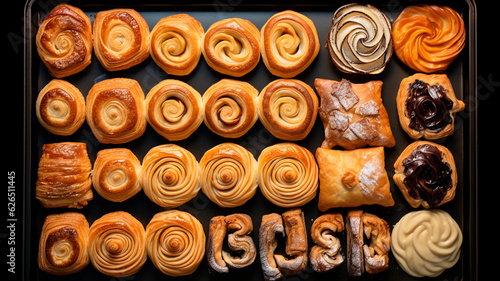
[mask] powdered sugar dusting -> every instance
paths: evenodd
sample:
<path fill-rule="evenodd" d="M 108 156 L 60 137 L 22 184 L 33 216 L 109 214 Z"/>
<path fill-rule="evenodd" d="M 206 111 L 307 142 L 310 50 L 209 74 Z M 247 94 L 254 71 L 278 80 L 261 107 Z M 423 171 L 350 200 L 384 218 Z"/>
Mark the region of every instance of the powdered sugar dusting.
<path fill-rule="evenodd" d="M 381 161 L 377 157 L 373 157 L 373 158 L 366 162 L 362 169 L 361 169 L 358 177 L 360 189 L 362 194 L 367 197 L 374 199 L 379 200 L 383 199 L 383 195 L 378 192 L 379 188 L 378 184 L 379 176 L 383 174 L 381 170 L 383 167 Z"/>

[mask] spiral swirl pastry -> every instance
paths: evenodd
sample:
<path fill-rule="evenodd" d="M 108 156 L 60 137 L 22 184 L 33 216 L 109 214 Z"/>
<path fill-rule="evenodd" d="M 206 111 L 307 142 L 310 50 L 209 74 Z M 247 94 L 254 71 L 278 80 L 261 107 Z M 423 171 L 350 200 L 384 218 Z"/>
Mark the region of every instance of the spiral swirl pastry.
<path fill-rule="evenodd" d="M 62 78 L 79 72 L 91 63 L 92 51 L 92 32 L 90 19 L 85 15 L 81 9 L 65 4 L 60 4 L 55 7 L 44 20 L 37 31 L 36 40 L 37 51 L 42 61 L 46 66 L 50 74 L 57 78 Z"/>
<path fill-rule="evenodd" d="M 258 119 L 256 100 L 258 95 L 258 91 L 253 86 L 246 82 L 229 79 L 223 79 L 210 87 L 204 94 L 202 98 L 204 111 L 204 121 L 207 127 L 213 132 L 221 136 L 228 138 L 238 138 L 248 132 Z"/>
<path fill-rule="evenodd" d="M 206 240 L 202 224 L 193 216 L 186 212 L 175 210 L 169 210 L 163 212 L 157 213 L 146 227 L 146 250 L 150 259 L 157 268 L 165 274 L 171 276 L 182 276 L 191 274 L 196 270 L 204 257 Z"/>
<path fill-rule="evenodd" d="M 67 136 L 72 134 L 79 129 L 85 120 L 85 100 L 81 92 L 74 86 L 70 83 L 59 79 L 53 79 L 39 93 L 36 103 L 36 115 L 40 123 L 45 129 L 54 134 Z"/>
<path fill-rule="evenodd" d="M 167 79 L 159 83 L 150 90 L 146 97 L 145 105 L 146 119 L 156 132 L 171 141 L 183 140 L 189 137 L 199 126 L 203 121 L 203 111 L 201 95 L 193 88 L 187 84 L 181 81 L 172 79 Z"/>
<path fill-rule="evenodd" d="M 258 183 L 257 180 L 257 162 L 251 153 L 243 147 L 239 145 L 231 143 L 222 143 L 205 152 L 200 162 L 201 174 L 201 188 L 204 194 L 213 202 L 221 207 L 230 208 L 240 206 L 252 198 L 256 191 Z"/>
<path fill-rule="evenodd" d="M 105 215 L 95 221 L 90 228 L 88 239 L 89 247 L 89 254 L 92 265 L 99 271 L 104 274 L 114 277 L 125 277 L 137 273 L 146 261 L 147 257 L 145 249 L 145 231 L 142 223 L 128 213 L 121 211 L 116 211 Z"/>
<path fill-rule="evenodd" d="M 285 140 L 292 141 L 302 140 L 306 137 L 314 125 L 318 111 L 318 99 L 313 89 L 308 85 L 301 81 L 293 79 L 278 79 L 268 84 L 261 92 L 258 99 L 259 118 L 268 131 L 275 137 Z"/>
<path fill-rule="evenodd" d="M 460 228 L 453 218 L 444 210 L 436 209 L 411 212 L 402 217 L 400 221 L 395 225 L 391 235 L 391 249 L 400 267 L 406 272 L 412 276 L 417 277 L 435 277 L 441 274 L 445 270 L 454 266 L 460 258 L 460 251 L 463 238 Z"/>
<path fill-rule="evenodd" d="M 314 60 L 319 52 L 320 45 L 317 32 L 314 23 L 307 17 L 294 11 L 288 10 L 276 14 L 271 17 L 261 29 L 262 56 L 264 63 L 269 71 L 274 75 L 285 78 L 290 78 L 296 76 L 307 68 Z"/>
<path fill-rule="evenodd" d="M 387 16 L 375 7 L 370 5 L 352 4 L 341 6 L 335 13 L 332 22 L 332 26 L 327 39 L 327 47 L 331 58 L 335 66 L 344 73 L 367 74 L 377 74 L 382 72 L 392 55 L 393 50 L 391 32 L 391 24 Z"/>
<path fill-rule="evenodd" d="M 312 153 L 305 148 L 293 143 L 281 143 L 265 148 L 261 153 L 258 160 L 258 180 L 260 189 L 263 195 L 270 201 L 276 205 L 287 208 L 299 207 L 307 203 L 315 197 L 318 186 L 318 167 Z"/>
<path fill-rule="evenodd" d="M 218 21 L 211 25 L 204 35 L 202 46 L 202 53 L 209 66 L 220 73 L 236 77 L 240 77 L 250 72 L 258 63 L 260 59 L 260 32 L 250 21 L 239 18 L 230 18 Z"/>
<path fill-rule="evenodd" d="M 129 142 L 141 136 L 145 131 L 147 122 L 146 121 L 144 107 L 144 94 L 138 82 L 132 79 L 124 78 L 113 78 L 96 83 L 91 89 L 86 99 L 86 120 L 97 140 L 102 143 L 112 143 L 117 144 Z"/>
<path fill-rule="evenodd" d="M 101 150 L 97 154 L 92 174 L 92 182 L 95 189 L 101 196 L 108 200 L 115 202 L 122 202 L 137 194 L 141 189 L 138 175 L 141 168 L 140 162 L 134 154 L 129 149 L 123 148 L 114 148 Z"/>
<path fill-rule="evenodd" d="M 318 217 L 314 222 L 311 228 L 311 237 L 315 244 L 311 249 L 310 254 L 310 264 L 314 271 L 319 272 L 325 272 L 337 267 L 345 260 L 340 252 L 341 246 L 340 240 L 333 234 L 345 231 L 344 230 L 344 221 L 340 213 L 328 213 Z"/>
<path fill-rule="evenodd" d="M 40 238 L 38 256 L 38 264 L 40 269 L 48 273 L 56 275 L 65 275 L 75 273 L 81 270 L 89 264 L 89 258 L 87 248 L 87 238 L 89 230 L 89 225 L 84 215 L 78 213 L 68 212 L 67 213 L 48 215 L 45 219 Z"/>
<path fill-rule="evenodd" d="M 464 22 L 460 15 L 452 9 L 446 6 L 428 5 L 416 5 L 407 7 L 403 10 L 394 23 L 392 33 L 394 44 L 394 50 L 401 61 L 414 70 L 421 72 L 430 73 L 445 70 L 454 60 L 464 48 L 466 34 Z"/>
<path fill-rule="evenodd" d="M 197 65 L 201 56 L 201 42 L 204 32 L 202 25 L 194 18 L 187 14 L 178 14 L 163 18 L 155 25 L 150 35 L 150 40 L 149 51 L 156 64 L 169 74 L 182 76 L 187 75 L 192 72 Z"/>
<path fill-rule="evenodd" d="M 103 67 L 109 71 L 114 71 L 127 69 L 144 61 L 149 55 L 148 43 L 149 37 L 149 28 L 146 22 L 139 13 L 132 9 L 111 9 L 113 10 L 102 11 L 97 13 L 93 24 L 94 48 L 96 56 Z"/>
<path fill-rule="evenodd" d="M 179 146 L 172 144 L 167 144 L 154 147 L 144 156 L 140 179 L 145 194 L 155 203 L 163 207 L 171 208 L 180 206 L 195 197 L 200 189 L 199 174 L 199 166 L 194 155 L 187 150 Z"/>

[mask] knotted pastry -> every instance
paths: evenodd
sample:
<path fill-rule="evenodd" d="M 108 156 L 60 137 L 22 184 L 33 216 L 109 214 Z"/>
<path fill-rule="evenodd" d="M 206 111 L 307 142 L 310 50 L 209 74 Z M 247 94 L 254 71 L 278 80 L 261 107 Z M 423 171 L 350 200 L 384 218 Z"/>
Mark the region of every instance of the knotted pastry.
<path fill-rule="evenodd" d="M 417 208 L 422 205 L 425 208 L 434 208 L 452 200 L 455 196 L 458 178 L 454 158 L 450 151 L 444 146 L 430 142 L 424 141 L 415 141 L 408 146 L 401 154 L 396 161 L 394 165 L 395 173 L 393 177 L 394 181 L 401 191 L 408 202 L 412 207 Z"/>
<path fill-rule="evenodd" d="M 203 111 L 201 95 L 193 88 L 187 84 L 181 81 L 172 79 L 168 79 L 162 81 L 153 87 L 146 96 L 145 107 L 147 121 L 152 126 L 155 131 L 170 141 L 182 140 L 188 138 L 199 126 L 203 121 Z"/>
<path fill-rule="evenodd" d="M 285 78 L 290 78 L 296 76 L 307 68 L 314 60 L 319 52 L 320 45 L 317 32 L 313 22 L 307 17 L 294 11 L 288 10 L 276 14 L 271 17 L 261 29 L 262 58 L 268 70 L 274 75 Z"/>
<path fill-rule="evenodd" d="M 91 21 L 82 10 L 67 4 L 59 4 L 52 10 L 42 23 L 37 31 L 36 40 L 37 51 L 42 61 L 46 66 L 50 74 L 57 78 L 62 78 L 79 72 L 91 63 L 92 51 L 92 36 Z"/>
<path fill-rule="evenodd" d="M 188 275 L 194 272 L 202 261 L 205 251 L 205 235 L 202 224 L 193 216 L 186 212 L 175 210 L 169 210 L 163 212 L 157 213 L 151 220 L 146 228 L 146 241 L 147 239 L 146 250 L 149 257 L 157 269 L 165 274 L 171 276 L 181 276 Z"/>
<path fill-rule="evenodd" d="M 331 213 L 322 215 L 315 220 L 311 228 L 311 237 L 316 245 L 311 248 L 310 255 L 310 264 L 314 271 L 319 272 L 326 272 L 340 265 L 344 260 L 340 252 L 341 248 L 341 244 L 339 239 L 333 234 L 335 233 L 344 231 L 344 221 L 340 213 Z"/>
<path fill-rule="evenodd" d="M 254 262 L 257 252 L 252 239 L 249 235 L 253 230 L 253 224 L 250 215 L 236 213 L 226 216 L 218 216 L 214 217 L 210 220 L 207 247 L 207 259 L 209 268 L 211 273 L 223 274 L 227 274 L 232 270 L 236 270 L 244 268 L 250 265 Z M 227 243 L 230 251 L 223 250 L 223 246 L 226 235 L 227 232 Z"/>
<path fill-rule="evenodd" d="M 45 129 L 54 134 L 66 136 L 72 134 L 78 130 L 85 120 L 85 100 L 81 92 L 74 86 L 70 83 L 59 79 L 53 79 L 41 90 L 36 101 L 36 114 L 40 123 Z"/>
<path fill-rule="evenodd" d="M 43 153 L 39 163 L 38 172 L 38 178 L 36 184 L 36 197 L 44 207 L 48 208 L 63 207 L 80 209 L 87 205 L 89 201 L 93 199 L 93 195 L 91 187 L 92 182 L 90 176 L 92 166 L 87 151 L 86 144 L 77 142 L 62 142 L 62 143 L 43 144 Z"/>
<path fill-rule="evenodd" d="M 257 162 L 251 153 L 243 147 L 239 145 L 231 143 L 224 143 L 218 145 L 207 151 L 205 153 L 200 161 L 201 175 L 201 188 L 204 194 L 213 202 L 221 207 L 230 208 L 240 206 L 252 198 L 256 191 L 258 183 L 257 178 L 257 170 L 258 166 Z"/>
<path fill-rule="evenodd" d="M 364 84 L 354 84 L 347 80 L 343 79 L 339 82 L 319 78 L 315 80 L 315 87 L 321 98 L 321 104 L 319 108 L 319 115 L 323 124 L 325 132 L 325 140 L 320 147 L 325 148 L 331 148 L 338 145 L 346 149 L 356 149 L 367 145 L 393 147 L 395 142 L 390 126 L 388 115 L 381 98 L 382 85 L 382 81 L 371 81 Z"/>
<path fill-rule="evenodd" d="M 87 238 L 89 231 L 89 224 L 84 215 L 72 212 L 49 215 L 45 218 L 40 238 L 38 253 L 38 264 L 40 269 L 50 274 L 59 275 L 66 275 L 78 272 L 87 266 L 90 262 L 87 247 Z"/>
<path fill-rule="evenodd" d="M 327 39 L 327 47 L 332 61 L 337 68 L 343 72 L 347 73 L 362 74 L 378 74 L 382 72 L 392 55 L 393 50 L 391 32 L 391 23 L 388 17 L 375 7 L 371 5 L 352 4 L 348 4 L 339 8 L 335 13 L 332 20 L 332 26 Z"/>
<path fill-rule="evenodd" d="M 141 168 L 140 162 L 134 154 L 133 152 L 126 148 L 112 148 L 101 150 L 97 153 L 97 157 L 94 163 L 94 167 L 92 173 L 92 182 L 95 189 L 101 196 L 108 200 L 115 202 L 122 202 L 130 198 L 136 194 L 141 190 L 141 186 L 139 183 L 139 172 Z"/>
<path fill-rule="evenodd" d="M 254 24 L 247 20 L 239 18 L 230 18 L 218 21 L 211 25 L 204 35 L 202 46 L 202 53 L 209 66 L 220 73 L 236 77 L 240 77 L 250 72 L 258 63 L 260 59 L 260 32 Z"/>
<path fill-rule="evenodd" d="M 187 14 L 177 14 L 163 18 L 156 24 L 151 32 L 150 37 L 149 51 L 156 64 L 169 74 L 182 76 L 190 74 L 197 65 L 201 56 L 201 49 L 202 39 L 204 32 L 202 25 L 194 18 Z"/>
<path fill-rule="evenodd" d="M 149 28 L 146 22 L 139 13 L 132 9 L 113 9 L 105 11 L 101 11 L 97 13 L 93 24 L 94 46 L 95 53 L 102 66 L 109 71 L 114 71 L 127 69 L 144 61 L 149 55 L 148 44 L 149 46 Z"/>
<path fill-rule="evenodd" d="M 292 79 L 279 79 L 270 83 L 263 89 L 258 97 L 259 118 L 268 131 L 275 137 L 285 140 L 292 141 L 302 140 L 306 137 L 312 128 L 315 122 L 318 110 L 318 99 L 313 89 L 308 85 L 300 80 Z"/>
<path fill-rule="evenodd" d="M 401 61 L 411 68 L 417 71 L 428 73 L 445 70 L 461 52 L 465 45 L 465 40 L 466 34 L 464 22 L 460 15 L 452 9 L 446 6 L 428 5 L 417 5 L 407 7 L 403 10 L 394 23 L 393 28 L 393 32 L 394 50 Z"/>
<path fill-rule="evenodd" d="M 140 175 L 140 181 L 145 194 L 155 203 L 163 207 L 172 208 L 180 206 L 195 197 L 200 189 L 199 174 L 199 166 L 194 155 L 187 150 L 179 146 L 172 144 L 167 144 L 154 147 L 150 149 L 144 158 Z"/>
<path fill-rule="evenodd" d="M 222 79 L 207 89 L 202 98 L 203 102 L 204 120 L 205 124 L 210 130 L 219 135 L 228 138 L 237 138 L 243 136 L 254 125 L 258 118 L 256 100 L 259 93 L 252 85 L 246 82 L 229 79 Z"/>
<path fill-rule="evenodd" d="M 141 136 L 145 131 L 147 122 L 146 122 L 144 106 L 144 94 L 139 84 L 136 80 L 125 78 L 112 78 L 96 83 L 91 89 L 86 99 L 86 120 L 97 140 L 102 143 L 110 143 L 117 144 L 129 142 Z"/>
<path fill-rule="evenodd" d="M 117 211 L 103 215 L 91 225 L 88 238 L 90 259 L 93 266 L 102 273 L 114 277 L 123 277 L 130 276 L 138 272 L 145 262 L 147 258 L 145 245 L 145 231 L 141 222 L 127 212 Z"/>
<path fill-rule="evenodd" d="M 402 80 L 400 86 L 396 100 L 400 124 L 405 132 L 413 139 L 419 139 L 423 137 L 427 139 L 438 139 L 453 134 L 454 130 L 454 118 L 456 113 L 465 109 L 465 104 L 456 98 L 453 88 L 446 74 L 433 74 L 429 75 L 418 73 Z"/>
<path fill-rule="evenodd" d="M 307 203 L 315 197 L 318 186 L 318 168 L 313 155 L 309 150 L 293 143 L 282 143 L 265 148 L 261 153 L 258 159 L 258 176 L 259 186 L 262 193 L 266 198 L 276 205 L 287 208 L 298 207 Z"/>

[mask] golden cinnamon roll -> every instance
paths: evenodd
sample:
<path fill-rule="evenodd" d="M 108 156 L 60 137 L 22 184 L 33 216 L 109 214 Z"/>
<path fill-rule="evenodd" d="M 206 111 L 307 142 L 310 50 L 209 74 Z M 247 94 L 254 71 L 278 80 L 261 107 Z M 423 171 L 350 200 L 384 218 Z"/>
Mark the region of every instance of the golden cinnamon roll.
<path fill-rule="evenodd" d="M 51 75 L 57 78 L 62 78 L 79 72 L 91 63 L 92 51 L 92 37 L 91 22 L 81 9 L 65 4 L 60 4 L 52 10 L 39 27 L 36 37 L 36 41 L 37 51 L 42 61 L 48 69 Z"/>
<path fill-rule="evenodd" d="M 316 245 L 311 248 L 310 255 L 310 264 L 314 271 L 319 272 L 326 272 L 340 265 L 344 260 L 340 252 L 341 248 L 340 240 L 332 234 L 344 231 L 344 221 L 340 213 L 328 213 L 330 214 L 325 214 L 317 218 L 314 222 L 311 228 L 311 237 Z"/>
<path fill-rule="evenodd" d="M 146 250 L 150 259 L 157 268 L 165 274 L 171 276 L 181 276 L 188 275 L 194 272 L 202 261 L 205 251 L 205 235 L 202 224 L 193 216 L 186 212 L 175 210 L 169 210 L 163 212 L 157 213 L 151 220 L 146 228 Z"/>
<path fill-rule="evenodd" d="M 36 197 L 44 207 L 48 208 L 63 207 L 80 209 L 87 205 L 89 201 L 93 199 L 90 174 L 92 168 L 85 143 L 70 142 L 43 144 L 43 153 L 39 163 L 38 172 L 38 178 L 36 184 Z"/>
<path fill-rule="evenodd" d="M 318 186 L 318 167 L 312 153 L 305 148 L 293 143 L 281 143 L 265 148 L 261 153 L 258 159 L 258 176 L 259 186 L 262 193 L 266 198 L 276 205 L 287 208 L 298 207 L 307 203 L 315 197 Z"/>
<path fill-rule="evenodd" d="M 209 66 L 220 73 L 236 77 L 240 77 L 250 72 L 258 63 L 260 59 L 260 32 L 254 24 L 247 20 L 239 18 L 230 18 L 218 21 L 211 25 L 204 35 L 202 46 L 202 53 Z"/>
<path fill-rule="evenodd" d="M 295 141 L 304 139 L 308 134 L 314 125 L 318 111 L 318 99 L 313 89 L 305 83 L 299 80 L 291 79 L 278 79 L 268 84 L 261 92 L 258 98 L 259 118 L 268 131 L 274 136 L 284 140 Z"/>
<path fill-rule="evenodd" d="M 243 147 L 239 145 L 231 143 L 222 143 L 205 152 L 200 162 L 201 174 L 201 188 L 204 194 L 212 201 L 221 207 L 227 208 L 241 206 L 255 194 L 258 184 L 257 179 L 257 162 L 251 153 Z"/>
<path fill-rule="evenodd" d="M 194 18 L 187 14 L 178 14 L 163 18 L 155 25 L 150 35 L 150 40 L 149 51 L 156 64 L 169 74 L 176 75 L 187 75 L 192 72 L 197 65 L 201 55 L 201 40 L 204 34 L 203 26 Z"/>
<path fill-rule="evenodd" d="M 261 29 L 262 58 L 268 70 L 274 75 L 285 78 L 290 78 L 296 76 L 307 68 L 314 60 L 319 52 L 320 45 L 317 32 L 314 23 L 307 17 L 294 11 L 288 10 L 276 14 L 271 17 Z"/>
<path fill-rule="evenodd" d="M 179 146 L 172 144 L 167 144 L 154 147 L 149 151 L 144 158 L 140 176 L 140 181 L 145 194 L 155 203 L 161 206 L 170 208 L 180 206 L 195 197 L 200 189 L 199 174 L 199 166 L 194 155 L 187 150 Z"/>
<path fill-rule="evenodd" d="M 86 99 L 86 120 L 97 140 L 102 143 L 112 143 L 116 144 L 129 142 L 141 136 L 144 132 L 146 128 L 146 121 L 144 107 L 144 94 L 138 82 L 132 79 L 124 78 L 113 78 L 96 83 L 91 89 Z"/>
<path fill-rule="evenodd" d="M 155 131 L 170 141 L 182 140 L 188 138 L 199 126 L 203 121 L 203 111 L 201 95 L 193 88 L 187 84 L 181 81 L 172 79 L 168 79 L 159 83 L 150 90 L 146 97 L 145 105 L 146 117 L 148 123 L 152 126 Z"/>
<path fill-rule="evenodd" d="M 466 34 L 464 22 L 460 15 L 452 9 L 446 6 L 428 5 L 417 5 L 407 7 L 403 10 L 394 23 L 392 36 L 394 41 L 394 50 L 401 61 L 414 70 L 427 73 L 430 73 L 447 69 L 450 63 L 457 57 L 464 47 Z"/>
<path fill-rule="evenodd" d="M 109 71 L 114 71 L 127 69 L 144 61 L 149 55 L 148 45 L 149 35 L 149 28 L 146 22 L 139 13 L 132 9 L 110 9 L 112 10 L 102 11 L 97 13 L 93 24 L 94 46 L 95 53 L 102 66 Z"/>
<path fill-rule="evenodd" d="M 138 272 L 145 262 L 147 258 L 145 248 L 145 231 L 141 222 L 127 212 L 117 211 L 103 215 L 93 223 L 90 228 L 88 239 L 89 254 L 92 265 L 100 272 L 109 276 L 116 277 L 124 277 L 132 275 Z"/>
<path fill-rule="evenodd" d="M 97 158 L 95 161 L 92 173 L 92 182 L 95 189 L 101 196 L 108 200 L 115 202 L 122 202 L 137 194 L 141 189 L 138 176 L 141 166 L 140 162 L 130 149 L 123 148 L 101 149 L 97 154 Z"/>
<path fill-rule="evenodd" d="M 219 135 L 228 138 L 238 138 L 248 132 L 258 119 L 256 100 L 258 95 L 258 91 L 253 86 L 246 82 L 229 79 L 223 79 L 210 87 L 204 94 L 202 98 L 204 111 L 204 122 L 210 130 Z"/>
<path fill-rule="evenodd" d="M 36 114 L 40 123 L 45 129 L 54 134 L 67 136 L 72 134 L 79 129 L 85 120 L 85 100 L 81 92 L 74 86 L 70 83 L 59 79 L 53 79 L 41 90 L 36 101 Z"/>
<path fill-rule="evenodd" d="M 90 263 L 87 247 L 87 238 L 89 231 L 89 224 L 84 215 L 72 212 L 49 215 L 45 218 L 40 238 L 38 254 L 38 264 L 40 269 L 48 273 L 56 275 L 65 275 L 78 272 L 84 268 Z"/>

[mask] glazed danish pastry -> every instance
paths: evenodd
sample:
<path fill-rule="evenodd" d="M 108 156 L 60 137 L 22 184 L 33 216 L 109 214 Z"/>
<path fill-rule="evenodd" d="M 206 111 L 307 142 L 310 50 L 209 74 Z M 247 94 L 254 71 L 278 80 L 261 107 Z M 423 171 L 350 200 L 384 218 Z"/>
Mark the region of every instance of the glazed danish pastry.
<path fill-rule="evenodd" d="M 317 32 L 313 21 L 304 15 L 291 10 L 287 10 L 276 14 L 271 17 L 261 29 L 262 58 L 268 70 L 274 75 L 284 78 L 290 78 L 299 74 L 307 68 L 314 60 L 319 52 L 320 45 Z"/>
<path fill-rule="evenodd" d="M 81 92 L 74 86 L 70 83 L 66 81 L 58 79 L 53 79 L 41 90 L 36 101 L 36 115 L 40 123 L 45 129 L 54 134 L 66 136 L 72 134 L 78 130 L 85 120 L 85 100 Z"/>
<path fill-rule="evenodd" d="M 194 272 L 202 261 L 205 251 L 205 235 L 202 224 L 193 216 L 186 212 L 175 210 L 169 210 L 163 212 L 157 213 L 151 220 L 146 228 L 146 250 L 150 259 L 157 268 L 166 275 L 173 276 L 183 276 L 188 275 Z"/>
<path fill-rule="evenodd" d="M 117 144 L 129 142 L 141 136 L 145 131 L 147 122 L 145 117 L 144 102 L 144 94 L 139 84 L 136 80 L 125 78 L 112 78 L 96 83 L 89 92 L 86 99 L 86 120 L 97 140 L 102 143 L 110 143 Z"/>
<path fill-rule="evenodd" d="M 62 78 L 79 72 L 91 63 L 92 51 L 92 36 L 91 21 L 82 10 L 73 6 L 65 4 L 59 4 L 52 10 L 42 23 L 37 31 L 36 40 L 37 51 L 42 61 L 46 66 L 50 74 L 57 78 Z"/>
<path fill-rule="evenodd" d="M 149 46 L 149 28 L 146 22 L 139 13 L 132 9 L 113 9 L 105 11 L 101 11 L 97 13 L 93 24 L 94 48 L 95 53 L 102 66 L 109 71 L 114 71 L 127 69 L 144 61 L 149 55 L 148 44 Z"/>
<path fill-rule="evenodd" d="M 320 216 L 314 221 L 311 230 L 311 237 L 316 245 L 311 248 L 310 255 L 310 264 L 314 271 L 319 272 L 326 272 L 340 265 L 344 260 L 340 251 L 341 249 L 341 244 L 339 239 L 333 233 L 344 232 L 344 221 L 340 213 L 329 213 Z"/>

